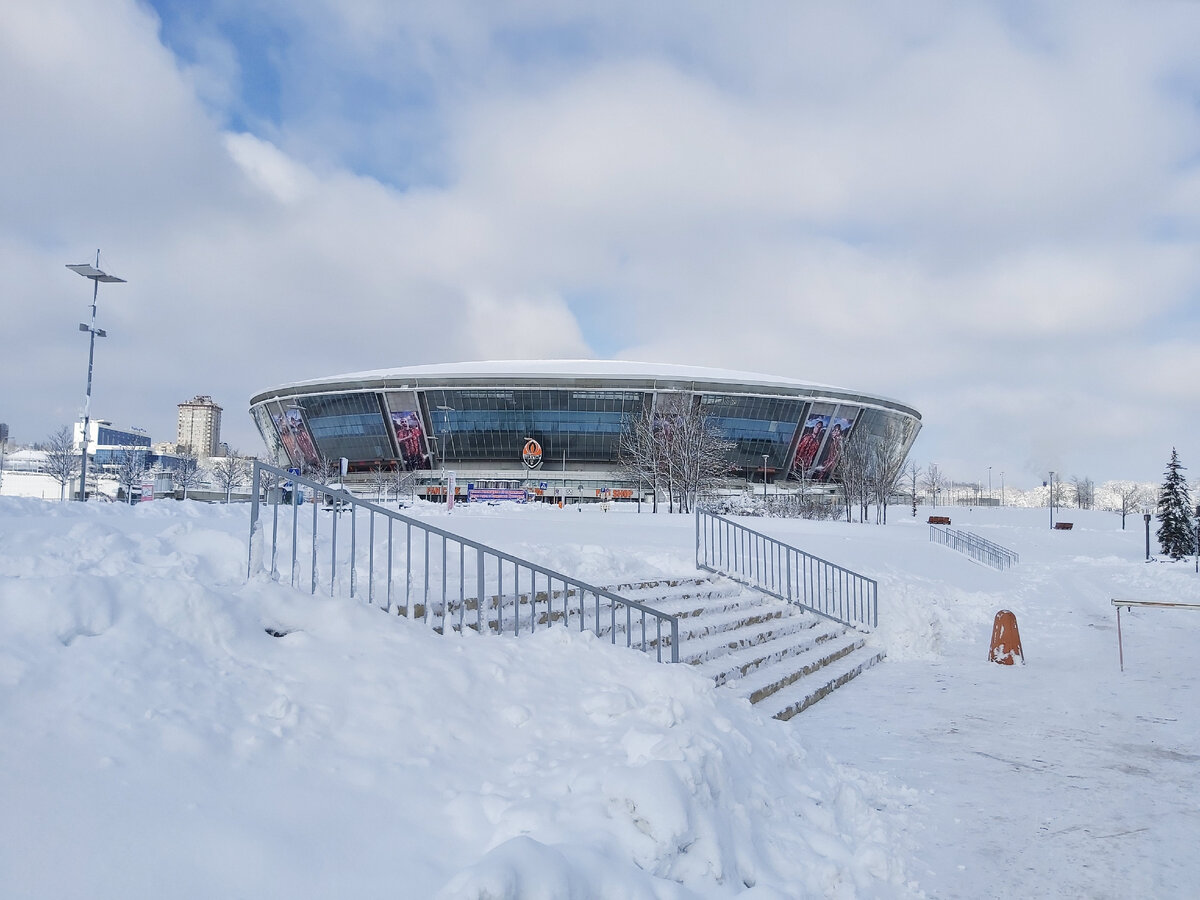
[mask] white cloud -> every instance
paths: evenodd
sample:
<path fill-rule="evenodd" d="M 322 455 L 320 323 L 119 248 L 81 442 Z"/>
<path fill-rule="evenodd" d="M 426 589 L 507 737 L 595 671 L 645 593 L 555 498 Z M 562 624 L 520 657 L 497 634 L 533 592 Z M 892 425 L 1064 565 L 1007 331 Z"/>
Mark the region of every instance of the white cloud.
<path fill-rule="evenodd" d="M 198 8 L 179 41 L 195 58 L 177 59 L 160 44 L 157 21 L 141 4 L 50 0 L 9 10 L 0 38 L 0 165 L 6 173 L 0 247 L 9 295 L 0 342 L 0 380 L 40 385 L 0 410 L 19 439 L 38 439 L 72 416 L 81 399 L 84 361 L 75 321 L 88 285 L 61 267 L 103 248 L 106 261 L 130 282 L 101 290 L 101 318 L 113 335 L 98 351 L 96 409 L 169 433 L 176 403 L 199 392 L 217 396 L 236 444 L 258 441 L 242 412 L 249 395 L 273 383 L 337 372 L 466 357 L 581 356 L 612 346 L 620 356 L 759 370 L 882 392 L 917 405 L 929 423 L 917 452 L 973 466 L 985 452 L 1015 480 L 1053 462 L 1100 479 L 1161 466 L 1162 447 L 1200 443 L 1188 393 L 1200 276 L 1200 192 L 1197 188 L 1200 6 L 1064 3 L 1051 9 L 941 3 L 836 7 L 762 6 L 754 15 L 719 4 L 655 8 L 629 3 L 599 13 L 525 1 L 472 10 L 452 3 L 416 8 L 377 3 L 250 4 L 236 13 L 274 41 L 257 67 L 278 67 L 273 110 L 251 108 L 252 45 L 222 33 L 221 11 Z M 1134 409 L 1159 427 L 1114 440 L 1112 421 Z M 1165 322 L 1184 317 L 1164 344 Z"/>
<path fill-rule="evenodd" d="M 474 291 L 469 295 L 462 319 L 444 321 L 433 339 L 447 343 L 450 354 L 459 355 L 463 350 L 470 359 L 522 359 L 551 357 L 568 359 L 587 358 L 592 355 L 573 316 L 560 298 L 552 296 L 510 296 L 502 299 L 484 291 Z"/>

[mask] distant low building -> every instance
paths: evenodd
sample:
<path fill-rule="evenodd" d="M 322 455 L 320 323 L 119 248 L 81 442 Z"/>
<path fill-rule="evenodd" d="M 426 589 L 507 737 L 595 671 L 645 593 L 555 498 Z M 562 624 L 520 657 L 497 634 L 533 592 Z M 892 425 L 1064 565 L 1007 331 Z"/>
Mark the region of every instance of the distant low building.
<path fill-rule="evenodd" d="M 120 465 L 128 453 L 133 452 L 149 457 L 151 450 L 151 438 L 145 430 L 135 426 L 126 427 L 116 426 L 110 421 L 98 419 L 91 419 L 88 426 L 88 451 L 89 465 L 95 465 L 102 468 Z M 81 421 L 74 424 L 73 447 L 77 452 L 81 449 L 83 430 Z"/>

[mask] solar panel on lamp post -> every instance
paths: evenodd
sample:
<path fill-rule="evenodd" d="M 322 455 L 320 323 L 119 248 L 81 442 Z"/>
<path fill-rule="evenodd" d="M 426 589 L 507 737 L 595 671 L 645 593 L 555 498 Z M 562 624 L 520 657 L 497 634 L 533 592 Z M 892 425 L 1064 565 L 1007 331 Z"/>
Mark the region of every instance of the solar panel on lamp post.
<path fill-rule="evenodd" d="M 90 421 L 90 403 L 92 388 L 95 338 L 106 337 L 106 331 L 96 328 L 98 283 L 125 283 L 125 279 L 108 274 L 99 268 L 100 250 L 97 249 L 95 266 L 88 264 L 69 264 L 65 266 L 80 275 L 93 281 L 93 295 L 90 325 L 81 323 L 78 330 L 89 333 L 89 359 L 81 441 L 81 454 L 80 501 L 86 502 L 87 454 L 88 432 Z"/>

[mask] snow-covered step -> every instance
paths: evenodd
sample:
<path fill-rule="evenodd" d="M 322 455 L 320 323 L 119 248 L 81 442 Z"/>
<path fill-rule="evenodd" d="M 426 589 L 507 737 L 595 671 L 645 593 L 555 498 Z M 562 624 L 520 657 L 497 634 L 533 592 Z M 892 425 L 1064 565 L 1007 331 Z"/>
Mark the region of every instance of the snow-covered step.
<path fill-rule="evenodd" d="M 627 599 L 636 601 L 676 616 L 691 617 L 713 611 L 753 602 L 753 598 L 747 599 L 741 586 L 726 580 L 716 583 L 706 579 L 692 579 L 686 581 L 665 583 L 653 582 L 611 586 L 607 589 Z"/>
<path fill-rule="evenodd" d="M 884 657 L 882 651 L 867 648 L 860 632 L 722 577 L 657 579 L 608 585 L 607 590 L 679 618 L 680 660 L 694 665 L 723 690 L 733 690 L 776 718 L 789 719 Z M 524 593 L 517 613 L 521 631 L 530 629 L 530 612 L 536 615 L 538 629 L 550 621 L 577 628 L 579 610 L 577 593 L 538 591 L 532 599 Z M 483 616 L 486 630 L 496 631 L 495 597 L 485 598 Z M 465 603 L 464 625 L 474 630 L 478 614 L 475 600 Z M 602 638 L 611 638 L 611 611 L 604 608 L 597 631 Z M 617 644 L 626 643 L 626 615 L 616 615 Z M 640 614 L 631 616 L 634 645 L 642 645 Z M 651 650 L 657 645 L 657 627 L 648 620 L 645 641 Z M 585 598 L 584 613 L 589 629 L 595 626 L 593 600 Z M 453 598 L 449 605 L 449 620 L 456 629 L 461 603 Z M 511 632 L 513 623 L 511 607 L 504 620 L 505 632 Z M 440 620 L 441 603 L 434 603 L 431 615 Z M 422 616 L 424 607 L 418 604 L 413 611 Z"/>
<path fill-rule="evenodd" d="M 827 633 L 824 640 L 815 642 L 791 656 L 783 657 L 777 665 L 760 666 L 742 678 L 732 679 L 726 682 L 731 689 L 758 705 L 768 697 L 785 689 L 800 679 L 830 665 L 863 646 L 862 635 L 853 633 L 836 635 Z"/>
<path fill-rule="evenodd" d="M 743 642 L 733 648 L 724 643 L 717 652 L 696 653 L 693 647 L 688 647 L 688 661 L 696 664 L 699 671 L 711 677 L 718 686 L 745 678 L 765 667 L 773 667 L 809 652 L 820 645 L 838 637 L 842 630 L 825 625 L 815 616 L 799 616 L 779 620 L 778 624 L 761 627 L 762 638 Z"/>
<path fill-rule="evenodd" d="M 720 688 L 734 691 L 776 718 L 790 718 L 883 658 L 883 651 L 866 647 L 864 635 L 849 627 L 745 587 L 730 588 L 727 580 L 715 577 L 708 584 L 679 580 L 672 587 L 688 596 L 670 596 L 660 588 L 656 599 L 647 596 L 644 602 L 680 617 L 680 660 L 694 665 Z"/>
<path fill-rule="evenodd" d="M 757 652 L 761 655 L 770 655 L 771 651 L 754 650 L 763 645 L 781 641 L 788 645 L 801 641 L 812 641 L 811 632 L 817 624 L 815 617 L 776 615 L 755 623 L 738 625 L 733 623 L 728 627 L 692 637 L 681 646 L 681 660 L 701 667 L 701 670 L 717 679 L 723 670 L 721 660 L 730 670 L 740 668 L 743 660 Z M 718 681 L 723 684 L 724 676 Z"/>
<path fill-rule="evenodd" d="M 786 688 L 770 695 L 757 705 L 764 707 L 775 719 L 788 720 L 859 675 L 866 669 L 881 661 L 885 655 L 881 649 L 870 647 L 862 647 L 842 657 L 832 664 L 822 668 L 809 677 L 800 679 Z"/>

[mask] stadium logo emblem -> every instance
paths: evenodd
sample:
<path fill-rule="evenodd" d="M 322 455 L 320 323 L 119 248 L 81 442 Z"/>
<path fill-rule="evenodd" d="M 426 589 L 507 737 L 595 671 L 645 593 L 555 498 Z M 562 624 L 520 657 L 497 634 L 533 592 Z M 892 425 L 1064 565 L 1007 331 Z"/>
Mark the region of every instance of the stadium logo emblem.
<path fill-rule="evenodd" d="M 542 462 L 542 448 L 540 444 L 537 440 L 531 438 L 526 441 L 522 451 L 521 457 L 526 467 L 532 470 L 538 468 Z"/>

